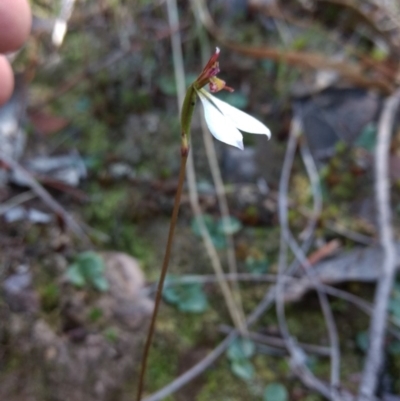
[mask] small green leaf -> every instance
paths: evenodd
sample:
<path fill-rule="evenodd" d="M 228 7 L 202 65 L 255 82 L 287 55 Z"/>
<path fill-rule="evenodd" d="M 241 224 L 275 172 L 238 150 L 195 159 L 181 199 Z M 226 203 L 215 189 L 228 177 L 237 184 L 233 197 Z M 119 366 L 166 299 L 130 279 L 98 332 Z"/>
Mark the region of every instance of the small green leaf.
<path fill-rule="evenodd" d="M 246 269 L 252 273 L 258 274 L 262 274 L 267 272 L 269 267 L 269 263 L 267 259 L 267 258 L 264 257 L 259 259 L 251 256 L 250 256 L 246 258 L 245 265 Z"/>
<path fill-rule="evenodd" d="M 192 219 L 191 226 L 192 231 L 196 236 L 201 237 L 201 231 L 200 227 L 201 217 L 196 217 Z M 208 231 L 212 232 L 215 231 L 215 224 L 213 219 L 211 215 L 205 214 L 202 217 L 205 225 Z"/>
<path fill-rule="evenodd" d="M 286 389 L 282 384 L 278 383 L 271 383 L 266 386 L 264 394 L 264 401 L 287 401 L 288 399 L 288 393 Z"/>
<path fill-rule="evenodd" d="M 103 275 L 105 267 L 103 259 L 100 255 L 92 251 L 88 251 L 82 253 L 77 256 L 75 262 L 67 269 L 67 279 L 76 286 L 81 287 L 85 285 L 90 285 L 99 291 L 107 291 L 109 287 L 107 279 Z"/>
<path fill-rule="evenodd" d="M 97 277 L 93 277 L 92 276 L 91 283 L 95 289 L 101 292 L 105 292 L 109 290 L 109 284 L 107 280 L 104 276 L 95 276 Z"/>
<path fill-rule="evenodd" d="M 217 226 L 217 230 L 221 233 L 225 234 L 232 235 L 236 233 L 241 230 L 242 226 L 242 224 L 237 218 L 230 216 L 229 217 L 221 218 Z"/>
<path fill-rule="evenodd" d="M 227 351 L 227 357 L 232 361 L 246 359 L 250 358 L 254 354 L 255 350 L 255 346 L 254 342 L 248 339 L 239 338 L 231 343 Z"/>
<path fill-rule="evenodd" d="M 238 377 L 246 381 L 247 381 L 251 380 L 254 376 L 254 367 L 251 362 L 247 359 L 242 359 L 240 360 L 234 360 L 231 364 L 231 369 L 234 374 Z"/>
<path fill-rule="evenodd" d="M 175 284 L 174 282 L 174 278 L 170 276 L 167 276 L 163 290 L 163 294 L 162 294 L 165 301 L 171 304 L 176 304 L 179 302 L 180 298 L 180 291 L 175 287 L 178 287 L 182 284 Z"/>
<path fill-rule="evenodd" d="M 368 349 L 369 343 L 369 339 L 368 332 L 365 331 L 357 333 L 356 338 L 356 342 L 357 346 L 362 352 L 366 353 L 366 352 Z"/>
<path fill-rule="evenodd" d="M 389 310 L 394 317 L 400 319 L 400 299 L 395 298 L 391 298 L 389 301 Z"/>
<path fill-rule="evenodd" d="M 179 302 L 178 307 L 179 310 L 183 312 L 197 313 L 201 313 L 203 312 L 208 308 L 208 304 L 207 299 L 204 293 L 202 292 L 195 292 L 189 297 L 183 301 Z"/>
<path fill-rule="evenodd" d="M 169 285 L 164 288 L 163 293 L 163 297 L 165 301 L 177 307 L 180 311 L 184 312 L 197 313 L 201 313 L 205 311 L 208 307 L 208 302 L 205 294 L 202 287 L 200 283 L 180 284 L 174 284 L 170 281 Z"/>
<path fill-rule="evenodd" d="M 118 339 L 118 333 L 116 329 L 112 327 L 108 327 L 103 333 L 104 336 L 107 341 L 111 343 L 116 343 Z"/>
<path fill-rule="evenodd" d="M 87 251 L 78 255 L 76 259 L 76 264 L 78 265 L 81 272 L 85 278 L 90 280 L 98 276 L 101 276 L 105 268 L 104 262 L 102 257 L 98 254 L 92 251 Z"/>
<path fill-rule="evenodd" d="M 86 282 L 85 278 L 81 272 L 77 263 L 73 263 L 75 264 L 70 265 L 67 270 L 66 273 L 66 277 L 69 282 L 77 287 L 83 287 L 86 283 Z"/>
<path fill-rule="evenodd" d="M 95 322 L 99 321 L 102 317 L 103 315 L 103 311 L 101 308 L 95 307 L 91 309 L 88 314 L 88 317 L 91 322 Z"/>
<path fill-rule="evenodd" d="M 367 151 L 371 151 L 375 148 L 376 142 L 376 135 L 377 129 L 375 124 L 372 123 L 368 123 L 363 129 L 360 135 L 355 142 L 355 145 L 362 148 L 366 149 Z"/>
<path fill-rule="evenodd" d="M 399 356 L 400 354 L 400 341 L 394 341 L 389 345 L 388 350 L 389 354 L 393 355 L 394 356 Z"/>
<path fill-rule="evenodd" d="M 219 233 L 210 233 L 211 239 L 214 245 L 217 249 L 224 249 L 226 246 L 226 241 L 225 236 Z"/>

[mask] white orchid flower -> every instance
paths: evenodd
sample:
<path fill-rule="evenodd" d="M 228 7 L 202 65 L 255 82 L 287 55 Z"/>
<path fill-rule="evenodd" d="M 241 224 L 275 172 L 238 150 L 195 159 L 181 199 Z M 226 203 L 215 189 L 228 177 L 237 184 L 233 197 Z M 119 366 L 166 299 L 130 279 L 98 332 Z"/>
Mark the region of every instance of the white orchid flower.
<path fill-rule="evenodd" d="M 243 137 L 240 131 L 256 134 L 261 134 L 266 135 L 269 139 L 271 136 L 271 132 L 265 125 L 255 118 L 240 110 L 217 98 L 204 89 L 198 89 L 196 91 L 203 105 L 205 120 L 210 131 L 213 136 L 220 141 L 238 148 L 244 150 L 243 141 Z"/>
<path fill-rule="evenodd" d="M 272 136 L 270 130 L 260 121 L 210 94 L 223 90 L 233 92 L 232 88 L 227 86 L 225 82 L 216 76 L 220 71 L 218 59 L 221 50 L 217 47 L 215 52 L 210 58 L 200 74 L 187 91 L 183 104 L 181 114 L 181 125 L 182 129 L 181 134 L 182 141 L 181 152 L 183 156 L 187 156 L 189 149 L 189 144 L 190 124 L 197 98 L 200 98 L 202 103 L 206 122 L 211 133 L 215 138 L 225 143 L 243 150 L 243 137 L 240 131 L 265 135 L 269 138 Z M 208 85 L 210 92 L 203 88 Z"/>

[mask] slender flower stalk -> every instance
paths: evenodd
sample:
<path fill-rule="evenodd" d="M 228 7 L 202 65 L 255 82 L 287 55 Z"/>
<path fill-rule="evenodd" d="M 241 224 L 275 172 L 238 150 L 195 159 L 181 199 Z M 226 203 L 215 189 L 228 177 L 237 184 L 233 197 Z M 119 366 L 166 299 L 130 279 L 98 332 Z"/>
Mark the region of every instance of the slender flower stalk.
<path fill-rule="evenodd" d="M 193 84 L 188 87 L 181 111 L 181 160 L 178 184 L 164 258 L 157 290 L 154 309 L 151 319 L 149 330 L 144 349 L 137 393 L 137 401 L 141 401 L 148 357 L 149 352 L 155 328 L 155 324 L 162 295 L 163 286 L 168 268 L 174 233 L 178 216 L 181 196 L 184 182 L 186 162 L 189 154 L 191 122 L 197 99 L 200 98 L 204 110 L 206 122 L 211 133 L 215 138 L 227 144 L 243 149 L 243 137 L 239 130 L 256 134 L 263 134 L 270 138 L 271 134 L 269 129 L 262 123 L 253 117 L 213 96 L 210 92 L 217 92 L 223 89 L 232 92 L 232 88 L 228 87 L 223 80 L 216 77 L 220 71 L 218 60 L 220 51 L 217 47 L 215 52 Z M 210 93 L 203 88 L 209 84 Z"/>

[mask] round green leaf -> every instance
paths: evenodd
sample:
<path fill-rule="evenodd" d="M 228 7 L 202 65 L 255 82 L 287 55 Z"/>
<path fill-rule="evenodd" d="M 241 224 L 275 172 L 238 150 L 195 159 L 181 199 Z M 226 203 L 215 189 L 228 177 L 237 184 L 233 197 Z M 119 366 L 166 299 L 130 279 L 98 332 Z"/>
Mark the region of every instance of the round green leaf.
<path fill-rule="evenodd" d="M 201 228 L 200 230 L 201 224 L 201 220 L 203 220 L 206 227 L 208 231 L 215 231 L 215 224 L 213 219 L 211 215 L 205 214 L 202 216 L 193 218 L 191 223 L 191 227 L 192 231 L 195 235 L 200 237 L 201 235 Z"/>
<path fill-rule="evenodd" d="M 204 312 L 208 307 L 208 302 L 205 294 L 202 287 L 200 283 L 182 284 L 174 284 L 171 282 L 163 291 L 163 298 L 168 302 L 176 306 L 179 310 L 183 312 L 198 313 Z"/>
<path fill-rule="evenodd" d="M 246 258 L 245 265 L 246 269 L 252 273 L 257 274 L 262 274 L 267 272 L 269 267 L 269 263 L 267 259 L 265 258 L 258 259 L 251 256 L 250 256 Z"/>
<path fill-rule="evenodd" d="M 95 252 L 91 251 L 80 253 L 76 259 L 76 263 L 79 267 L 79 269 L 84 276 L 90 281 L 98 276 L 102 276 L 102 274 L 105 268 L 104 261 L 100 255 Z"/>
<path fill-rule="evenodd" d="M 355 145 L 365 149 L 370 152 L 375 148 L 376 142 L 376 138 L 377 128 L 375 124 L 371 123 L 370 123 L 364 127 L 360 135 L 355 142 Z"/>
<path fill-rule="evenodd" d="M 270 384 L 266 386 L 264 394 L 264 401 L 287 401 L 288 399 L 288 393 L 286 389 L 282 384 L 278 383 L 270 383 Z"/>
<path fill-rule="evenodd" d="M 222 218 L 219 222 L 217 226 L 218 231 L 225 234 L 232 235 L 238 232 L 242 228 L 242 224 L 241 223 L 237 218 L 230 216 L 228 217 Z"/>
<path fill-rule="evenodd" d="M 389 302 L 389 309 L 392 314 L 397 318 L 400 318 L 400 299 L 396 298 L 392 298 Z"/>
<path fill-rule="evenodd" d="M 78 287 L 82 287 L 86 284 L 85 278 L 82 274 L 79 268 L 78 264 L 74 263 L 69 266 L 66 272 L 66 277 L 69 282 L 74 285 Z"/>
<path fill-rule="evenodd" d="M 356 342 L 357 346 L 362 352 L 366 353 L 367 349 L 368 351 L 369 343 L 369 339 L 368 332 L 365 331 L 357 333 L 356 338 Z"/>
<path fill-rule="evenodd" d="M 186 299 L 181 301 L 178 305 L 178 309 L 183 312 L 197 313 L 201 313 L 205 311 L 208 307 L 208 303 L 205 295 L 202 291 L 201 293 L 195 293 L 191 296 Z"/>
<path fill-rule="evenodd" d="M 250 361 L 246 359 L 241 359 L 243 360 L 236 360 L 231 363 L 231 369 L 234 374 L 238 377 L 246 381 L 247 381 L 251 380 L 254 376 L 254 368 L 251 362 Z"/>
<path fill-rule="evenodd" d="M 400 354 L 400 341 L 395 341 L 391 343 L 388 348 L 388 351 L 390 355 L 399 356 Z"/>
<path fill-rule="evenodd" d="M 227 352 L 227 356 L 231 361 L 247 359 L 254 355 L 255 349 L 255 343 L 248 339 L 240 338 L 232 342 L 228 348 Z"/>
<path fill-rule="evenodd" d="M 210 236 L 213 243 L 216 249 L 222 249 L 226 248 L 226 241 L 225 236 L 219 233 L 211 233 Z"/>
<path fill-rule="evenodd" d="M 104 292 L 108 291 L 109 287 L 109 284 L 107 280 L 104 276 L 96 276 L 91 279 L 91 283 L 95 289 L 99 291 Z"/>

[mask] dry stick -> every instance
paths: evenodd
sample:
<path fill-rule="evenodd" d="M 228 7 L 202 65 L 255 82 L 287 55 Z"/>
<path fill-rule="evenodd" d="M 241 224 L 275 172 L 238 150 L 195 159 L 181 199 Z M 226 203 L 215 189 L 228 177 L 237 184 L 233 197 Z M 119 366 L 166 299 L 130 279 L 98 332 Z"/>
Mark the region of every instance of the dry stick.
<path fill-rule="evenodd" d="M 219 257 L 208 230 L 205 224 L 202 211 L 199 203 L 196 185 L 196 179 L 192 152 L 188 156 L 187 169 L 187 177 L 189 196 L 191 207 L 197 221 L 200 233 L 205 247 L 216 275 L 229 312 L 235 327 L 239 329 L 241 333 L 245 333 L 246 329 L 244 316 L 241 312 L 241 309 L 237 307 L 234 297 L 230 288 L 225 279 L 223 269 Z M 168 0 L 167 2 L 169 23 L 171 31 L 174 32 L 171 38 L 173 54 L 175 77 L 178 88 L 178 103 L 183 105 L 184 91 L 184 72 L 180 33 L 175 27 L 179 26 L 179 22 L 177 9 L 176 0 Z"/>
<path fill-rule="evenodd" d="M 319 283 L 320 290 L 327 294 L 344 300 L 355 305 L 359 309 L 371 317 L 373 310 L 372 304 L 358 296 L 328 284 Z M 277 276 L 273 274 L 263 274 L 257 275 L 250 273 L 241 273 L 237 274 L 225 274 L 225 280 L 230 281 L 236 281 L 253 282 L 257 284 L 276 283 L 277 280 Z M 188 284 L 199 283 L 203 284 L 214 283 L 218 281 L 215 275 L 185 275 L 180 277 L 176 277 L 170 280 L 167 285 L 171 286 L 183 284 Z M 389 316 L 388 321 L 393 327 L 388 328 L 388 330 L 396 339 L 400 340 L 400 332 L 398 329 L 400 325 L 397 321 Z M 292 284 L 301 279 L 286 275 L 282 277 L 286 283 Z M 147 295 L 154 291 L 150 288 L 146 292 Z M 156 290 L 156 284 L 154 290 Z"/>
<path fill-rule="evenodd" d="M 312 272 L 314 272 L 307 258 L 296 244 L 298 252 L 306 262 L 306 264 L 302 264 L 308 277 L 309 277 L 316 286 L 317 293 L 326 322 L 331 346 L 331 386 L 337 389 L 340 385 L 340 355 L 339 340 L 336 326 L 330 306 L 326 294 L 320 291 L 319 287 L 320 285 L 318 278 L 315 278 Z M 304 138 L 300 145 L 300 150 L 306 170 L 310 180 L 314 198 L 316 215 L 314 219 L 317 219 L 321 212 L 322 208 L 322 197 L 320 189 L 319 174 L 309 148 Z M 332 389 L 332 394 L 334 394 L 336 390 Z"/>
<path fill-rule="evenodd" d="M 29 172 L 13 159 L 0 150 L 0 160 L 2 161 L 13 170 L 17 172 L 26 180 L 28 186 L 35 192 L 37 196 L 41 198 L 44 203 L 66 223 L 67 227 L 79 237 L 88 243 L 90 242 L 87 236 L 83 230 L 79 225 L 65 209 L 48 193 L 44 187 L 40 185 Z"/>
<path fill-rule="evenodd" d="M 338 400 L 344 398 L 339 398 L 335 387 L 338 385 L 338 373 L 339 363 L 338 340 L 335 325 L 326 295 L 319 290 L 317 280 L 311 273 L 311 269 L 307 269 L 308 260 L 293 238 L 289 229 L 287 216 L 288 204 L 287 194 L 291 170 L 297 145 L 298 136 L 300 135 L 301 125 L 299 117 L 295 116 L 293 120 L 291 132 L 282 171 L 279 189 L 279 217 L 281 228 L 281 244 L 279 256 L 277 289 L 276 300 L 276 307 L 279 324 L 283 336 L 291 355 L 293 368 L 297 374 L 306 385 L 322 394 L 329 399 Z M 331 358 L 332 364 L 331 387 L 327 386 L 313 375 L 310 370 L 306 367 L 303 353 L 289 332 L 285 316 L 284 301 L 284 284 L 281 278 L 287 262 L 287 251 L 288 245 L 302 265 L 306 267 L 306 271 L 307 275 L 312 282 L 317 291 L 321 306 L 327 325 L 331 346 Z M 318 185 L 315 180 L 312 174 L 310 178 L 312 185 Z M 311 166 L 306 164 L 309 175 Z"/>
<path fill-rule="evenodd" d="M 226 197 L 224 191 L 224 187 L 220 169 L 219 168 L 215 148 L 212 137 L 206 127 L 204 118 L 202 118 L 203 141 L 205 145 L 207 158 L 209 163 L 217 195 L 219 206 L 223 220 L 228 221 L 230 214 Z M 225 232 L 226 243 L 227 247 L 227 254 L 228 266 L 231 274 L 238 274 L 233 238 L 231 233 Z M 233 288 L 234 290 L 233 295 L 235 299 L 238 310 L 238 315 L 240 315 L 241 327 L 245 335 L 247 329 L 243 323 L 245 319 L 245 317 L 242 300 L 240 292 L 240 286 L 238 285 L 238 281 L 233 281 Z"/>
<path fill-rule="evenodd" d="M 214 184 L 221 214 L 223 220 L 228 221 L 230 216 L 230 213 L 220 168 L 219 167 L 213 139 L 207 127 L 204 116 L 201 117 L 201 125 L 206 153 L 207 158 Z M 230 273 L 233 275 L 238 273 L 233 237 L 231 233 L 225 232 L 225 236 L 227 248 L 227 260 Z M 244 334 L 246 334 L 247 329 L 244 323 L 245 319 L 245 315 L 238 281 L 233 281 L 233 295 L 235 299 L 240 319 L 240 327 Z M 202 30 L 201 23 L 196 13 L 194 13 L 197 26 L 199 30 L 199 38 L 202 51 L 202 63 L 205 64 L 209 53 L 208 49 L 209 47 L 208 39 Z M 192 8 L 194 9 L 193 3 Z"/>
<path fill-rule="evenodd" d="M 10 210 L 34 198 L 37 196 L 33 191 L 30 190 L 17 195 L 0 205 L 0 216 L 6 213 Z"/>
<path fill-rule="evenodd" d="M 171 219 L 167 242 L 162 268 L 159 282 L 158 284 L 154 308 L 143 354 L 142 358 L 141 369 L 137 394 L 137 401 L 140 401 L 143 389 L 148 357 L 149 352 L 154 332 L 157 315 L 162 295 L 163 286 L 168 268 L 174 233 L 176 225 L 180 204 L 181 195 L 184 182 L 187 157 L 186 153 L 182 151 L 178 186 L 175 198 L 173 211 Z"/>
<path fill-rule="evenodd" d="M 375 154 L 376 175 L 375 180 L 375 189 L 380 237 L 381 244 L 384 252 L 384 258 L 382 266 L 382 274 L 375 293 L 374 310 L 370 325 L 369 338 L 370 342 L 361 382 L 359 390 L 358 401 L 369 401 L 373 399 L 377 384 L 377 378 L 381 368 L 383 356 L 383 344 L 386 327 L 388 303 L 395 275 L 396 267 L 396 251 L 394 243 L 394 234 L 391 219 L 390 196 L 390 187 L 388 165 L 391 136 L 395 119 L 395 114 L 398 109 L 400 102 L 400 89 L 385 101 L 383 111 L 379 123 L 376 149 Z"/>
<path fill-rule="evenodd" d="M 286 348 L 285 341 L 281 338 L 276 336 L 272 336 L 255 332 L 248 332 L 248 338 L 258 343 L 266 344 L 266 345 L 277 348 Z M 299 343 L 299 346 L 306 351 L 322 356 L 326 357 L 330 357 L 330 351 L 329 347 L 321 346 L 312 344 L 304 343 Z M 226 334 L 230 334 L 233 329 L 232 327 L 225 325 L 221 325 L 219 329 L 222 332 Z"/>
<path fill-rule="evenodd" d="M 217 157 L 213 140 L 206 125 L 204 117 L 201 118 L 201 126 L 203 134 L 203 141 L 205 146 L 206 154 L 210 168 L 215 187 L 220 210 L 223 219 L 228 219 L 230 215 L 226 194 L 222 178 L 220 169 L 218 164 Z M 197 27 L 203 63 L 207 61 L 210 46 L 208 36 L 204 30 L 198 14 L 194 11 L 194 15 Z M 238 274 L 233 238 L 230 233 L 225 233 L 225 236 L 227 244 L 227 260 L 229 269 L 232 276 Z M 240 316 L 240 326 L 242 333 L 247 334 L 247 328 L 245 324 L 245 315 L 239 286 L 238 282 L 234 281 L 233 286 L 234 291 L 233 294 L 237 303 L 238 313 Z M 192 9 L 195 10 L 195 0 L 191 0 Z"/>

